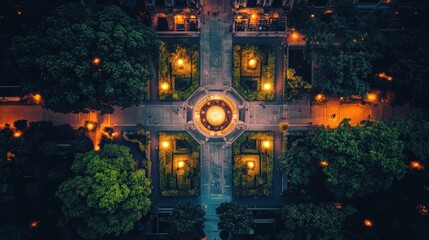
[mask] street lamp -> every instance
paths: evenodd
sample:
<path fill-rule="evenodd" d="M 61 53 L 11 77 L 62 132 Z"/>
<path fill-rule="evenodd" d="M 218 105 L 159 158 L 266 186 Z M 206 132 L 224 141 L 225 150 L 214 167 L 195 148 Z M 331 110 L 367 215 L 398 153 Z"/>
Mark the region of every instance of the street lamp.
<path fill-rule="evenodd" d="M 364 219 L 363 223 L 365 227 L 369 228 L 373 226 L 373 224 L 372 220 L 368 219 Z"/>
<path fill-rule="evenodd" d="M 95 66 L 97 66 L 101 63 L 101 59 L 98 57 L 94 57 L 92 60 L 92 64 Z"/>
<path fill-rule="evenodd" d="M 257 65 L 257 59 L 253 58 L 251 58 L 248 60 L 248 64 L 247 68 L 252 70 L 256 69 Z"/>
<path fill-rule="evenodd" d="M 325 167 L 329 166 L 329 162 L 327 161 L 322 160 L 322 161 L 319 162 L 319 164 L 321 167 Z"/>
<path fill-rule="evenodd" d="M 20 131 L 15 131 L 13 135 L 14 138 L 17 138 L 21 137 L 23 133 Z"/>
<path fill-rule="evenodd" d="M 176 65 L 177 65 L 179 69 L 183 69 L 184 67 L 184 60 L 181 58 L 177 60 Z"/>
<path fill-rule="evenodd" d="M 177 165 L 177 169 L 180 169 L 184 168 L 185 164 L 185 161 L 181 160 L 179 161 L 178 161 Z"/>
<path fill-rule="evenodd" d="M 169 141 L 165 140 L 162 142 L 162 147 L 166 149 L 167 149 L 171 146 L 170 145 Z"/>
<path fill-rule="evenodd" d="M 268 95 L 270 91 L 272 86 L 271 85 L 270 83 L 264 83 L 263 86 L 263 90 L 264 90 L 266 94 L 265 93 L 266 99 L 267 101 L 268 99 Z"/>
<path fill-rule="evenodd" d="M 253 170 L 255 167 L 255 162 L 253 161 L 247 161 L 246 164 L 247 168 L 251 170 Z"/>

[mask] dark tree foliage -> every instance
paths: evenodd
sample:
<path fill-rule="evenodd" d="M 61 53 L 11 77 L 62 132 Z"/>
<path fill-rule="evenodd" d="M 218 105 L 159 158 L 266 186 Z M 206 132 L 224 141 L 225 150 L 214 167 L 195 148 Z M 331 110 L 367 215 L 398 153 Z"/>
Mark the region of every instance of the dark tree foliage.
<path fill-rule="evenodd" d="M 145 99 L 148 90 L 147 81 L 154 76 L 153 60 L 157 59 L 159 41 L 156 35 L 146 26 L 137 22 L 130 18 L 118 7 L 110 6 L 68 4 L 58 8 L 51 16 L 44 19 L 39 28 L 36 35 L 15 38 L 10 50 L 16 59 L 15 72 L 20 79 L 26 80 L 24 84 L 26 92 L 37 92 L 42 95 L 44 107 L 57 112 L 69 113 L 86 112 L 93 110 L 109 113 L 113 112 L 113 106 L 127 107 L 138 104 Z"/>
<path fill-rule="evenodd" d="M 175 239 L 184 240 L 198 240 L 204 237 L 203 227 L 204 219 L 204 212 L 200 205 L 195 205 L 187 202 L 178 204 L 174 209 L 171 218 L 171 227 L 170 234 L 171 238 Z"/>
<path fill-rule="evenodd" d="M 373 27 L 373 23 L 371 15 L 363 15 L 358 12 L 353 4 L 353 0 L 342 0 L 337 2 L 333 14 L 326 14 L 312 18 L 310 17 L 311 11 L 308 6 L 303 7 L 302 14 L 307 18 L 303 19 L 303 23 L 297 24 L 302 26 L 302 29 L 297 29 L 306 36 L 307 54 L 312 61 L 317 65 L 315 80 L 312 85 L 317 89 L 335 96 L 346 96 L 355 95 L 366 96 L 369 86 L 366 80 L 368 76 L 372 71 L 372 66 L 371 61 L 376 59 L 378 55 L 375 49 L 375 43 L 379 36 Z"/>
<path fill-rule="evenodd" d="M 282 209 L 281 217 L 283 221 L 285 229 L 278 234 L 277 239 L 286 240 L 298 239 L 315 240 L 329 240 L 333 239 L 340 240 L 346 239 L 344 235 L 344 222 L 349 215 L 353 214 L 356 210 L 349 206 L 345 206 L 340 210 L 336 209 L 332 204 L 323 204 L 315 205 L 311 203 L 307 204 L 302 204 L 286 206 Z"/>
<path fill-rule="evenodd" d="M 135 170 L 134 161 L 130 153 L 130 149 L 126 147 L 112 144 L 106 144 L 99 152 L 93 151 L 83 154 L 77 156 L 72 166 L 72 177 L 60 185 L 56 195 L 61 199 L 63 206 L 63 218 L 60 224 L 66 228 L 72 228 L 76 230 L 78 235 L 86 239 L 98 239 L 108 236 L 116 236 L 128 232 L 134 228 L 136 224 L 142 217 L 148 213 L 151 203 L 149 196 L 151 192 L 150 185 L 150 181 L 145 175 L 145 170 Z"/>
<path fill-rule="evenodd" d="M 219 230 L 225 230 L 229 232 L 233 239 L 239 239 L 245 235 L 248 234 L 250 229 L 253 224 L 253 218 L 247 212 L 247 207 L 243 205 L 237 203 L 229 202 L 223 202 L 220 206 L 216 208 L 216 213 L 219 215 L 220 221 L 218 224 Z"/>
<path fill-rule="evenodd" d="M 88 139 L 92 149 L 93 145 L 91 140 L 75 131 L 69 126 L 54 126 L 49 122 L 32 122 L 27 126 L 27 120 L 19 120 L 14 123 L 15 129 L 7 126 L 0 130 L 0 230 L 2 239 L 37 239 L 42 235 L 47 239 L 58 239 L 58 230 L 57 225 L 60 212 L 60 207 L 54 195 L 58 187 L 70 174 L 70 168 L 73 158 L 73 148 L 59 148 L 56 144 L 60 141 L 67 141 L 73 145 L 79 144 L 74 139 Z M 31 231 L 29 224 L 34 221 L 42 223 Z M 23 134 L 19 137 L 14 137 L 13 133 L 19 130 Z"/>
<path fill-rule="evenodd" d="M 338 197 L 343 198 L 350 198 L 356 196 L 364 196 L 371 193 L 387 189 L 391 186 L 394 180 L 400 179 L 404 176 L 406 169 L 403 152 L 404 150 L 404 145 L 401 141 L 399 131 L 394 127 L 382 121 L 366 121 L 355 127 L 350 126 L 346 118 L 338 128 L 331 129 L 326 127 L 316 127 L 310 131 L 305 140 L 304 146 L 296 146 L 286 153 L 286 162 L 281 163 L 291 177 L 292 184 L 303 185 L 309 184 L 309 178 L 316 172 L 315 168 L 322 160 L 328 164 L 323 167 L 323 174 L 326 178 L 326 184 L 331 191 Z"/>

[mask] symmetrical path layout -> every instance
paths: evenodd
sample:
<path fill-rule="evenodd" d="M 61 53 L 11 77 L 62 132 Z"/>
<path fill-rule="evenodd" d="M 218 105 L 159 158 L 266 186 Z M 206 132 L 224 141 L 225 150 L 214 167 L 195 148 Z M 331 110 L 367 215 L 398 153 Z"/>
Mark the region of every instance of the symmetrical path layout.
<path fill-rule="evenodd" d="M 153 142 L 151 151 L 152 169 L 153 196 L 159 204 L 166 203 L 170 206 L 174 205 L 176 199 L 165 199 L 159 198 L 159 161 L 157 155 L 159 131 L 185 131 L 193 107 L 184 102 L 162 102 L 155 99 L 139 106 L 122 109 L 116 109 L 114 114 L 101 115 L 97 113 L 81 114 L 62 114 L 43 109 L 37 105 L 0 104 L 0 127 L 20 119 L 26 119 L 30 122 L 35 121 L 52 121 L 55 125 L 68 124 L 76 128 L 84 125 L 85 121 L 89 120 L 98 122 L 100 126 L 93 137 L 95 142 L 99 142 L 101 135 L 101 130 L 105 127 L 113 127 L 119 130 L 135 129 L 136 124 L 141 123 L 151 132 Z M 402 117 L 407 111 L 407 107 L 392 107 L 385 103 L 381 103 L 374 105 L 365 105 L 353 103 L 341 104 L 337 101 L 329 101 L 324 104 L 316 105 L 311 105 L 306 101 L 291 104 L 287 104 L 282 101 L 283 77 L 283 47 L 279 46 L 276 56 L 277 72 L 276 70 L 275 102 L 250 102 L 246 105 L 245 122 L 247 131 L 274 131 L 274 160 L 279 157 L 281 146 L 281 134 L 278 130 L 279 122 L 288 122 L 290 131 L 308 128 L 312 125 L 322 125 L 337 126 L 343 118 L 351 118 L 351 125 L 369 118 L 388 119 L 397 116 Z M 206 0 L 202 2 L 200 38 L 201 74 L 201 87 L 210 91 L 222 91 L 231 87 L 232 69 L 232 34 L 230 30 L 230 25 L 233 17 L 229 0 Z M 232 146 L 221 141 L 213 142 L 202 142 L 201 151 L 201 189 L 199 201 L 206 213 L 205 232 L 208 240 L 219 239 L 219 231 L 217 226 L 219 219 L 215 209 L 220 203 L 232 200 Z M 279 162 L 275 160 L 274 165 L 274 186 L 272 199 L 261 201 L 254 199 L 243 201 L 248 205 L 260 207 L 277 206 L 281 198 L 281 174 L 278 167 Z M 154 79 L 152 86 L 158 87 Z"/>

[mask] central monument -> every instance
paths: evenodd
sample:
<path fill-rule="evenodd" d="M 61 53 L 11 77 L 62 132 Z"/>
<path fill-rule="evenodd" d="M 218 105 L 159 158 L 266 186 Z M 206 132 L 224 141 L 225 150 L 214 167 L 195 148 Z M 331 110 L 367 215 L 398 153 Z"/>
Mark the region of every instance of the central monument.
<path fill-rule="evenodd" d="M 197 127 L 206 134 L 212 137 L 221 137 L 231 132 L 232 129 L 237 125 L 238 119 L 238 111 L 236 105 L 226 96 L 222 94 L 218 93 L 214 93 L 206 96 L 200 99 L 196 104 L 194 110 L 194 115 L 193 119 L 195 122 Z"/>
<path fill-rule="evenodd" d="M 222 90 L 209 90 L 204 87 L 200 87 L 193 95 L 185 101 L 184 106 L 187 110 L 187 124 L 186 128 L 191 135 L 198 141 L 201 143 L 209 141 L 223 141 L 230 143 L 240 135 L 246 129 L 245 119 L 246 111 L 248 104 L 233 88 L 229 88 Z"/>

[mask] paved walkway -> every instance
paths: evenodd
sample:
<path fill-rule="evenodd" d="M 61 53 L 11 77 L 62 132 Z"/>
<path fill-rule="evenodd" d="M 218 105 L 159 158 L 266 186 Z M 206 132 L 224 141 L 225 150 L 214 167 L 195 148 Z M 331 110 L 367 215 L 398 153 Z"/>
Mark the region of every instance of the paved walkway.
<path fill-rule="evenodd" d="M 203 2 L 202 17 L 203 24 L 201 27 L 200 44 L 201 58 L 201 85 L 209 89 L 219 90 L 232 85 L 231 81 L 232 67 L 232 34 L 229 30 L 232 18 L 230 1 L 226 0 L 220 1 L 207 0 Z M 207 143 L 202 145 L 201 156 L 201 204 L 205 210 L 206 214 L 205 216 L 206 220 L 204 230 L 208 240 L 219 239 L 219 231 L 217 226 L 219 219 L 215 209 L 220 203 L 232 200 L 232 164 L 231 159 L 232 153 L 230 147 L 223 143 Z M 210 10 L 210 15 L 207 14 Z"/>

